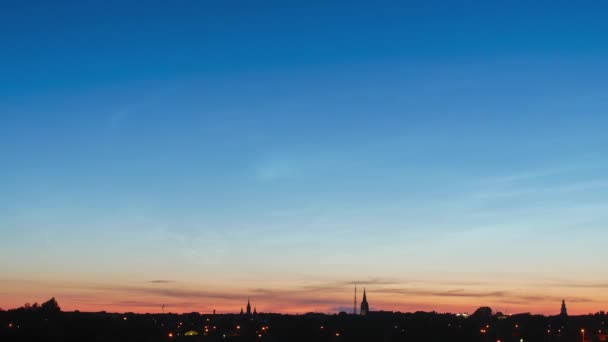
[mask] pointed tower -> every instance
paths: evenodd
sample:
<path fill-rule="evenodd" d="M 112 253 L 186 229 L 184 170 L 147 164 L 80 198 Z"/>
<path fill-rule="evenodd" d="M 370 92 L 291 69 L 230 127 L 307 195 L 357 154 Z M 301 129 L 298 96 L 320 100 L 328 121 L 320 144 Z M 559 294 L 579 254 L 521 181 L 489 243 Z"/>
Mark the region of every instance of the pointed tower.
<path fill-rule="evenodd" d="M 561 310 L 560 312 L 560 316 L 565 319 L 566 318 L 568 317 L 567 309 L 566 307 L 565 300 L 562 300 Z"/>
<path fill-rule="evenodd" d="M 257 311 L 256 307 L 254 307 L 253 312 L 254 317 L 256 314 L 257 316 Z"/>
<path fill-rule="evenodd" d="M 246 313 L 247 315 L 251 315 L 251 309 L 250 300 L 248 297 L 248 302 L 246 308 Z"/>
<path fill-rule="evenodd" d="M 243 315 L 244 313 L 243 309 L 241 306 L 240 315 Z"/>
<path fill-rule="evenodd" d="M 369 312 L 369 306 L 366 297 L 366 292 L 364 287 L 364 289 L 363 298 L 361 303 L 360 314 L 360 315 L 364 316 L 368 314 Z"/>

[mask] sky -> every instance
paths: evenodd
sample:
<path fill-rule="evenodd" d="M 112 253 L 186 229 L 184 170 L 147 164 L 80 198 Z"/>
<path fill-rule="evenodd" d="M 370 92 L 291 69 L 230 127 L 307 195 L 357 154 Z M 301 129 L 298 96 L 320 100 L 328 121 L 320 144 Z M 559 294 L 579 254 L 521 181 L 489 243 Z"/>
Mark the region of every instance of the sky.
<path fill-rule="evenodd" d="M 557 314 L 564 298 L 572 315 L 608 309 L 608 275 L 605 268 L 608 215 L 608 63 L 606 3 L 590 1 L 574 2 L 547 1 L 496 3 L 484 1 L 365 2 L 311 1 L 133 1 L 2 1 L 0 9 L 0 309 L 56 298 L 64 310 L 128 312 L 190 312 L 238 312 L 249 296 L 259 312 L 295 313 L 352 310 L 354 284 L 366 288 L 371 310 L 469 312 L 486 305 L 497 311 Z"/>

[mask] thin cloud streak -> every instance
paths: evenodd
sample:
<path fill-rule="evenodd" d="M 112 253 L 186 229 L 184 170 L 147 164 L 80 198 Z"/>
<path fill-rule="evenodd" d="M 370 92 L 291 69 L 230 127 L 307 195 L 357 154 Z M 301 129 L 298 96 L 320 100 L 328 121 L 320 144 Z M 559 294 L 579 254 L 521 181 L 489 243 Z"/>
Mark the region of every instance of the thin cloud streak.
<path fill-rule="evenodd" d="M 332 308 L 349 307 L 352 302 L 354 281 L 319 282 L 315 284 L 305 283 L 283 285 L 279 288 L 245 288 L 237 287 L 225 289 L 208 288 L 204 285 L 195 285 L 201 289 L 193 288 L 194 284 L 189 284 L 177 286 L 174 281 L 158 279 L 147 282 L 150 286 L 99 284 L 56 284 L 51 286 L 60 290 L 54 294 L 67 307 L 79 310 L 83 308 L 109 310 L 147 312 L 165 305 L 176 312 L 206 311 L 217 308 L 219 312 L 236 312 L 245 302 L 247 297 L 251 297 L 259 311 L 269 312 L 274 311 L 290 313 L 311 311 L 322 312 L 335 312 Z M 463 285 L 456 281 L 421 281 L 372 278 L 358 280 L 357 284 L 365 284 L 371 301 L 376 308 L 395 311 L 430 310 L 442 311 L 447 309 L 466 312 L 477 306 L 489 305 L 493 306 L 508 305 L 515 308 L 524 308 L 534 302 L 539 311 L 550 307 L 564 299 L 556 293 L 568 293 L 565 298 L 568 302 L 584 304 L 584 307 L 596 306 L 606 299 L 586 297 L 586 293 L 575 289 L 598 288 L 606 288 L 607 284 L 601 282 L 595 283 L 570 283 L 548 282 L 523 285 L 519 284 L 517 290 L 501 288 L 500 284 L 484 281 L 470 281 Z M 542 292 L 547 288 L 559 288 L 559 291 Z"/>
<path fill-rule="evenodd" d="M 543 194 L 566 193 L 597 189 L 608 187 L 608 180 L 601 179 L 597 180 L 574 183 L 563 185 L 558 185 L 542 187 L 516 187 L 508 189 L 493 190 L 474 193 L 473 197 L 477 199 L 483 200 L 507 198 Z"/>
<path fill-rule="evenodd" d="M 149 283 L 158 284 L 166 284 L 173 283 L 176 281 L 168 280 L 152 280 L 148 281 Z"/>
<path fill-rule="evenodd" d="M 93 288 L 99 290 L 136 295 L 155 296 L 179 299 L 183 303 L 213 300 L 239 303 L 249 296 L 254 297 L 256 301 L 265 303 L 272 306 L 272 303 L 289 303 L 294 306 L 309 307 L 321 307 L 330 308 L 341 302 L 340 298 L 351 295 L 351 287 L 355 282 L 338 282 L 329 284 L 295 286 L 292 290 L 257 288 L 242 292 L 236 289 L 232 291 L 215 291 L 174 288 L 160 288 L 117 286 L 98 286 Z M 441 291 L 418 287 L 414 288 L 400 287 L 393 281 L 376 279 L 367 283 L 377 283 L 370 291 L 377 301 L 382 303 L 386 306 L 391 304 L 398 308 L 403 300 L 394 295 L 398 295 L 413 298 L 427 297 L 432 298 L 464 298 L 473 299 L 481 304 L 486 300 L 512 304 L 535 302 L 552 303 L 561 301 L 562 297 L 547 295 L 522 294 L 516 291 L 502 290 L 475 291 L 462 288 L 450 289 Z M 568 297 L 568 302 L 589 303 L 594 301 L 584 297 Z M 334 298 L 331 294 L 341 293 Z M 311 292 L 318 295 L 311 296 Z M 317 294 L 321 292 L 321 297 Z M 324 312 L 328 310 L 320 310 Z"/>
<path fill-rule="evenodd" d="M 579 168 L 571 165 L 566 165 L 564 166 L 559 166 L 542 169 L 524 171 L 511 173 L 511 174 L 500 175 L 487 178 L 481 180 L 480 183 L 485 184 L 508 184 L 515 183 L 549 177 L 575 171 Z"/>

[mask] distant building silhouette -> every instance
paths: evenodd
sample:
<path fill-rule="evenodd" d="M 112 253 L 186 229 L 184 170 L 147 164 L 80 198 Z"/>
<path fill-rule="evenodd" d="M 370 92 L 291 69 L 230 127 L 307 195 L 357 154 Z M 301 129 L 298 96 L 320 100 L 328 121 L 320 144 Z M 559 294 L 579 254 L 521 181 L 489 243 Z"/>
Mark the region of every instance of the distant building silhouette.
<path fill-rule="evenodd" d="M 561 310 L 560 312 L 560 316 L 563 318 L 567 318 L 568 316 L 567 310 L 565 302 L 565 300 L 562 300 Z"/>
<path fill-rule="evenodd" d="M 363 299 L 362 299 L 360 311 L 360 315 L 364 316 L 368 314 L 369 312 L 369 306 L 366 297 L 366 291 L 364 287 Z"/>
<path fill-rule="evenodd" d="M 246 313 L 248 316 L 251 315 L 251 309 L 250 300 L 248 297 L 248 300 L 246 308 Z"/>

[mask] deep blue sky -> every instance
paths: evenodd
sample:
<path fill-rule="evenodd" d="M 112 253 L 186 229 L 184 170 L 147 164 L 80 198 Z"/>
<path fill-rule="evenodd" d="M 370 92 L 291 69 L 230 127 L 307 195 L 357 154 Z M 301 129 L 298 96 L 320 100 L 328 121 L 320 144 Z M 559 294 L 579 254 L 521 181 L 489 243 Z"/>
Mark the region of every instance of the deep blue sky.
<path fill-rule="evenodd" d="M 210 282 L 203 274 L 213 273 L 218 283 L 247 280 L 236 292 L 265 286 L 268 279 L 286 280 L 281 286 L 296 290 L 302 281 L 339 281 L 392 278 L 398 285 L 413 279 L 438 288 L 465 279 L 502 279 L 480 290 L 512 290 L 511 297 L 487 299 L 512 306 L 518 290 L 563 295 L 564 290 L 546 289 L 547 284 L 593 285 L 608 279 L 594 271 L 600 264 L 590 257 L 606 238 L 608 218 L 607 137 L 608 7 L 600 2 L 523 2 L 501 6 L 489 1 L 400 3 L 232 1 L 153 2 L 85 1 L 1 2 L 0 8 L 0 258 L 16 262 L 0 266 L 6 279 L 77 282 L 87 278 L 122 284 L 164 277 L 201 286 Z M 463 308 L 463 303 L 413 296 L 396 301 L 411 307 Z M 290 301 L 314 310 L 329 310 L 326 304 L 298 302 L 295 295 Z M 25 302 L 34 290 L 5 297 Z M 607 303 L 605 292 L 587 306 Z M 249 271 L 263 264 L 268 274 Z M 72 298 L 71 306 L 87 305 Z M 144 260 L 157 267 L 140 267 Z M 515 286 L 523 277 L 531 282 Z M 293 309 L 276 303 L 276 309 Z"/>

